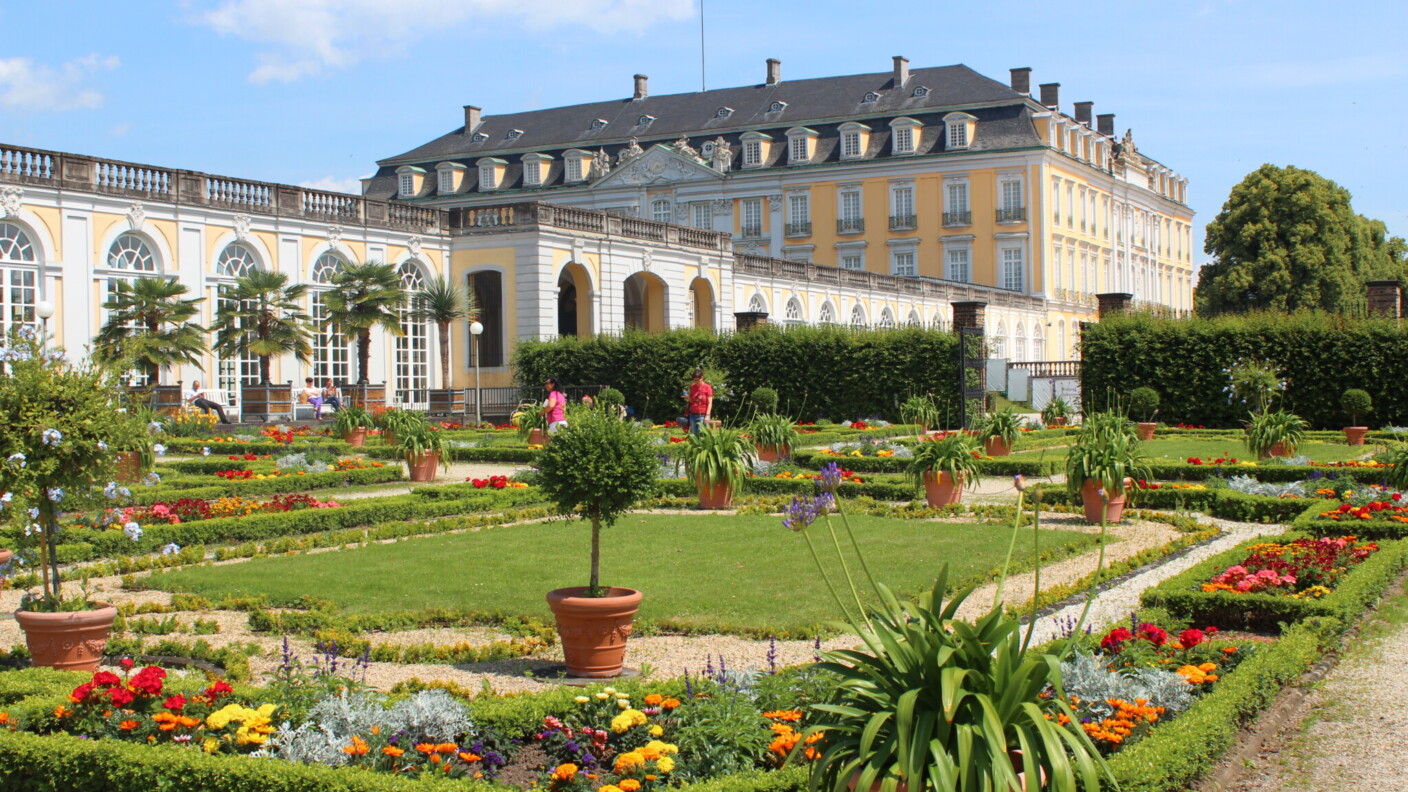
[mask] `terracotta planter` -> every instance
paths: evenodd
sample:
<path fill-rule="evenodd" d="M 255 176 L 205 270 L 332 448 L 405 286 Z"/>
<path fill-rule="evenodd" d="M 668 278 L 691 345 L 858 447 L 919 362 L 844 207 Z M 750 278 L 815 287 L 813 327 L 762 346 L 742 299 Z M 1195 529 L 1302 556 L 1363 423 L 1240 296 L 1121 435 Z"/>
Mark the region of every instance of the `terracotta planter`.
<path fill-rule="evenodd" d="M 92 672 L 99 667 L 117 611 L 116 607 L 103 603 L 94 603 L 97 607 L 93 610 L 55 613 L 16 611 L 14 617 L 25 634 L 27 645 L 32 657 L 32 665 L 36 667 L 50 667 L 59 670 Z"/>
<path fill-rule="evenodd" d="M 607 678 L 618 676 L 622 669 L 633 620 L 643 596 L 637 590 L 611 587 L 605 597 L 586 597 L 587 587 L 571 587 L 551 591 L 545 597 L 555 617 L 569 675 L 574 677 Z"/>
<path fill-rule="evenodd" d="M 122 484 L 132 484 L 138 482 L 141 478 L 141 461 L 139 455 L 134 452 L 124 452 L 119 454 L 115 474 L 116 480 Z"/>
<path fill-rule="evenodd" d="M 385 445 L 392 446 L 396 445 L 396 437 L 394 432 L 384 430 L 381 436 Z"/>
<path fill-rule="evenodd" d="M 1269 447 L 1266 451 L 1261 454 L 1259 458 L 1266 459 L 1276 457 L 1284 457 L 1288 456 L 1287 450 L 1284 443 L 1276 443 Z"/>
<path fill-rule="evenodd" d="M 726 509 L 731 507 L 732 489 L 725 483 L 716 483 L 711 486 L 707 486 L 701 482 L 696 483 L 701 509 Z"/>
<path fill-rule="evenodd" d="M 785 445 L 767 445 L 755 444 L 756 451 L 758 460 L 764 462 L 776 462 L 786 456 L 790 449 Z"/>
<path fill-rule="evenodd" d="M 540 445 L 544 446 L 549 442 L 546 430 L 535 428 L 530 430 L 528 441 L 529 445 Z"/>
<path fill-rule="evenodd" d="M 0 566 L 3 566 L 9 563 L 13 557 L 13 553 L 6 549 L 0 548 Z"/>
<path fill-rule="evenodd" d="M 1100 483 L 1092 479 L 1086 479 L 1081 492 L 1083 501 L 1085 518 L 1089 523 L 1098 525 L 1101 521 L 1101 515 L 1103 507 L 1105 523 L 1120 523 L 1127 498 L 1127 492 L 1112 498 L 1107 502 L 1102 503 L 1102 499 L 1099 495 Z"/>
<path fill-rule="evenodd" d="M 989 437 L 984 442 L 985 454 L 990 457 L 1004 457 L 1010 455 L 1011 449 L 1005 441 L 1000 437 Z"/>
<path fill-rule="evenodd" d="M 364 447 L 368 431 L 366 427 L 360 427 L 351 430 L 343 435 L 343 440 L 349 445 L 355 447 Z"/>
<path fill-rule="evenodd" d="M 1136 425 L 1138 439 L 1142 441 L 1150 441 L 1154 438 L 1157 426 L 1157 422 L 1137 422 Z"/>
<path fill-rule="evenodd" d="M 1365 437 L 1368 431 L 1368 427 L 1347 427 L 1342 430 L 1346 437 L 1347 445 L 1352 446 L 1363 446 L 1365 442 Z"/>
<path fill-rule="evenodd" d="M 427 482 L 434 481 L 439 468 L 440 455 L 437 451 L 418 455 L 407 455 L 406 462 L 408 467 L 410 480 L 416 482 Z"/>
<path fill-rule="evenodd" d="M 1053 417 L 1047 425 L 1048 428 L 1053 428 L 1066 427 L 1068 419 L 1065 417 Z"/>
<path fill-rule="evenodd" d="M 722 421 L 718 419 L 707 419 L 703 422 L 706 428 L 717 429 L 722 427 Z"/>
<path fill-rule="evenodd" d="M 955 481 L 947 472 L 940 472 L 936 475 L 931 472 L 926 472 L 923 476 L 923 480 L 927 504 L 931 507 L 937 507 L 956 504 L 961 501 L 962 491 L 964 482 L 961 476 Z"/>

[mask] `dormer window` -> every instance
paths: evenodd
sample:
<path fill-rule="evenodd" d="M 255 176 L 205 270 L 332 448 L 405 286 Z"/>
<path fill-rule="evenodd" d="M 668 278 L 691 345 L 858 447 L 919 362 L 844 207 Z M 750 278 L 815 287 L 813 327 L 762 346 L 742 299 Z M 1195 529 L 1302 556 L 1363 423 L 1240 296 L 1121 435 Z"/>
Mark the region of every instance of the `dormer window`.
<path fill-rule="evenodd" d="M 522 159 L 523 175 L 523 186 L 528 187 L 541 187 L 545 179 L 545 175 L 551 161 L 551 156 L 536 152 L 525 155 Z"/>
<path fill-rule="evenodd" d="M 715 149 L 715 145 L 713 141 L 706 141 L 701 145 L 700 152 L 702 157 L 706 159 L 711 158 Z"/>
<path fill-rule="evenodd" d="M 604 129 L 608 123 L 606 119 L 599 118 L 592 120 L 591 127 L 592 131 Z"/>
<path fill-rule="evenodd" d="M 789 140 L 788 151 L 789 164 L 794 165 L 810 163 L 813 153 L 815 140 L 819 137 L 817 132 L 811 129 L 803 127 L 796 127 L 787 131 L 787 135 Z"/>
<path fill-rule="evenodd" d="M 754 168 L 761 167 L 765 162 L 769 153 L 769 148 L 772 138 L 765 134 L 754 131 L 750 131 L 742 135 L 743 157 L 743 168 Z"/>
<path fill-rule="evenodd" d="M 487 133 L 481 132 L 477 132 L 473 134 L 471 139 L 473 143 L 481 143 L 487 141 L 489 137 Z"/>
<path fill-rule="evenodd" d="M 730 118 L 734 111 L 732 107 L 722 106 L 716 110 L 715 119 L 725 119 Z"/>
<path fill-rule="evenodd" d="M 788 103 L 781 101 L 775 101 L 771 103 L 768 113 L 781 113 L 788 105 Z"/>
<path fill-rule="evenodd" d="M 962 150 L 970 147 L 977 121 L 976 117 L 966 113 L 955 112 L 944 115 L 943 120 L 946 126 L 946 150 Z"/>
<path fill-rule="evenodd" d="M 647 114 L 642 114 L 638 120 L 638 126 L 648 126 L 655 120 L 654 116 Z"/>
<path fill-rule="evenodd" d="M 866 93 L 862 99 L 862 103 L 876 103 L 882 94 L 872 91 Z"/>
<path fill-rule="evenodd" d="M 863 156 L 868 141 L 869 127 L 855 122 L 851 122 L 842 125 L 839 129 L 840 134 L 841 150 L 840 155 L 842 159 L 856 159 Z"/>
<path fill-rule="evenodd" d="M 902 117 L 891 120 L 890 124 L 892 135 L 892 155 L 909 155 L 916 153 L 919 130 L 922 124 L 914 118 Z"/>
<path fill-rule="evenodd" d="M 931 90 L 924 86 L 919 86 L 913 89 L 911 96 L 917 98 L 927 97 Z"/>
<path fill-rule="evenodd" d="M 486 158 L 478 161 L 477 165 L 479 173 L 479 191 L 490 191 L 498 189 L 503 172 L 507 164 L 504 160 L 493 158 Z"/>
<path fill-rule="evenodd" d="M 415 194 L 414 180 L 414 176 L 408 173 L 404 173 L 399 175 L 399 192 L 401 197 L 411 197 Z"/>
<path fill-rule="evenodd" d="M 524 134 L 524 130 L 520 129 L 510 129 L 506 136 L 506 140 L 512 141 L 516 140 Z"/>
<path fill-rule="evenodd" d="M 438 177 L 437 182 L 437 193 L 443 196 L 455 194 L 462 189 L 464 176 L 466 168 L 463 164 L 455 162 L 441 162 L 436 168 Z"/>
<path fill-rule="evenodd" d="M 588 167 L 592 157 L 591 153 L 580 149 L 573 149 L 563 153 L 564 167 L 564 179 L 566 183 L 580 183 L 586 179 L 589 171 Z"/>
<path fill-rule="evenodd" d="M 424 189 L 426 170 L 420 167 L 407 165 L 397 169 L 398 198 L 413 198 L 419 196 Z"/>

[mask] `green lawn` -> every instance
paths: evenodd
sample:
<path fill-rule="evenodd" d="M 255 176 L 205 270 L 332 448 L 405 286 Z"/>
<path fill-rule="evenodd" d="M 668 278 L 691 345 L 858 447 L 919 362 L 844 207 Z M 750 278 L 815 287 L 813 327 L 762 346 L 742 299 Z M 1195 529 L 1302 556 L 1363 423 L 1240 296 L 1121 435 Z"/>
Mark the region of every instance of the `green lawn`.
<path fill-rule="evenodd" d="M 151 576 L 150 583 L 157 588 L 207 595 L 267 595 L 274 603 L 290 603 L 305 595 L 335 601 L 349 614 L 450 607 L 548 618 L 544 594 L 552 588 L 587 584 L 590 531 L 584 522 L 558 522 L 493 528 L 471 533 L 404 540 L 396 543 L 306 555 L 265 558 L 220 567 L 195 567 Z M 660 628 L 784 635 L 809 632 L 839 615 L 818 576 L 804 538 L 783 528 L 778 517 L 706 515 L 629 515 L 603 534 L 602 583 L 641 589 L 645 595 L 640 619 Z M 1011 530 L 999 525 L 957 524 L 858 516 L 851 521 L 872 568 L 881 581 L 903 593 L 915 593 L 931 584 L 941 564 L 947 562 L 958 579 L 974 583 L 985 580 L 1005 557 Z M 1095 544 L 1093 535 L 1066 531 L 1043 531 L 1042 547 L 1063 554 Z M 822 522 L 809 529 L 824 559 L 835 560 L 830 538 Z M 1018 542 L 1018 562 L 1030 566 L 1032 551 L 1029 531 Z"/>
<path fill-rule="evenodd" d="M 1238 437 L 1224 440 L 1210 439 L 1177 439 L 1161 440 L 1156 436 L 1155 440 L 1139 444 L 1141 452 L 1151 459 L 1185 460 L 1190 457 L 1209 459 L 1224 457 L 1248 461 L 1257 461 Z M 1331 443 L 1320 441 L 1311 441 L 1301 445 L 1297 453 L 1318 462 L 1344 461 L 1357 458 L 1370 451 L 1371 447 L 1350 447 L 1342 443 Z M 1044 449 L 1047 458 L 1064 459 L 1066 447 Z M 1040 458 L 1043 453 L 1042 449 L 1015 453 L 1014 457 L 1026 459 Z"/>

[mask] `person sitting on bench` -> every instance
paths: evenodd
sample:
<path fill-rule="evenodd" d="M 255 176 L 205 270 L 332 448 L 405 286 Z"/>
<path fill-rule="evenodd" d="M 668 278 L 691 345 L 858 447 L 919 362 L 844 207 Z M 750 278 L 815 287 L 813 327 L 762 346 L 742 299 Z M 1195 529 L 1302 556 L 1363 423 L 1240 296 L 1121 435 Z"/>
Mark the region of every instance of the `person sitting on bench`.
<path fill-rule="evenodd" d="M 311 377 L 305 378 L 305 387 L 300 393 L 300 402 L 313 405 L 314 411 L 314 416 L 315 420 L 320 420 L 323 402 L 323 394 L 322 390 L 316 387 L 314 379 Z"/>
<path fill-rule="evenodd" d="M 217 403 L 204 397 L 204 393 L 199 380 L 193 380 L 190 387 L 184 394 L 184 401 L 200 409 L 203 414 L 209 414 L 212 409 L 216 412 L 222 425 L 230 423 L 223 410 L 223 405 Z"/>

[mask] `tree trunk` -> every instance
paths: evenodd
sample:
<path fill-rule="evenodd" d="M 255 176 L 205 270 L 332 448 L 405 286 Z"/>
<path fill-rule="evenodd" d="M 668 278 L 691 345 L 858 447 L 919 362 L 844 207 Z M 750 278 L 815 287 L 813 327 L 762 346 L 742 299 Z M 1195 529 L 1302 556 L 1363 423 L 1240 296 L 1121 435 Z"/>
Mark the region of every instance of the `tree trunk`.
<path fill-rule="evenodd" d="M 600 532 L 600 526 L 598 518 L 593 517 L 592 522 L 591 547 L 590 592 L 595 593 L 599 586 Z"/>
<path fill-rule="evenodd" d="M 440 352 L 442 375 L 441 388 L 450 388 L 450 377 L 449 371 L 450 361 L 449 336 L 449 323 L 442 322 L 438 324 L 440 347 Z"/>
<path fill-rule="evenodd" d="M 367 374 L 367 370 L 369 363 L 370 332 L 363 330 L 358 337 L 358 354 L 359 376 L 358 384 L 369 384 L 369 379 Z"/>
<path fill-rule="evenodd" d="M 271 361 L 269 355 L 260 356 L 260 372 L 261 384 L 266 385 L 270 384 L 270 379 Z"/>

